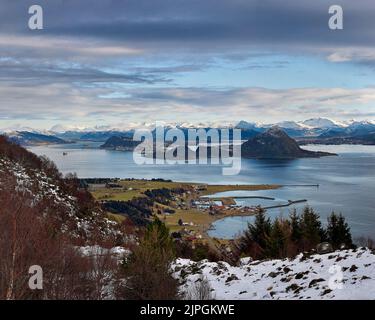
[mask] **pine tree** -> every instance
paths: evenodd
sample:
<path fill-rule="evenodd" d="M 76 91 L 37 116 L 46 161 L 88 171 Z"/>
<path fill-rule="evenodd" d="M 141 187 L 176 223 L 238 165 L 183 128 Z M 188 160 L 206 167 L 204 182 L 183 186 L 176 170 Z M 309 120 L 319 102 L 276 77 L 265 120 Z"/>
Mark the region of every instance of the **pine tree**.
<path fill-rule="evenodd" d="M 290 213 L 290 217 L 291 236 L 291 240 L 296 244 L 298 244 L 301 240 L 302 237 L 301 220 L 296 211 L 296 209 L 292 209 L 294 210 Z"/>
<path fill-rule="evenodd" d="M 353 245 L 350 229 L 344 218 L 341 214 L 337 215 L 333 211 L 329 217 L 328 216 L 327 237 L 328 241 L 331 243 L 334 249 L 340 249 L 341 245 L 345 245 L 345 247 L 352 247 Z"/>
<path fill-rule="evenodd" d="M 303 250 L 309 250 L 313 248 L 318 244 L 326 239 L 325 232 L 321 224 L 319 216 L 312 208 L 305 207 L 301 219 L 302 238 L 303 246 Z"/>
<path fill-rule="evenodd" d="M 156 219 L 148 227 L 144 236 L 139 245 L 135 247 L 129 260 L 124 260 L 122 271 L 124 273 L 123 278 L 127 279 L 125 283 L 120 285 L 117 291 L 118 296 L 126 299 L 147 300 L 167 300 L 178 298 L 178 281 L 172 277 L 171 273 L 170 266 L 175 256 L 173 241 L 169 234 L 169 230 L 162 221 Z"/>
<path fill-rule="evenodd" d="M 275 219 L 274 223 L 272 224 L 272 228 L 269 237 L 267 237 L 266 247 L 265 250 L 265 254 L 270 258 L 280 258 L 284 257 L 286 253 L 286 249 L 287 237 L 284 233 L 283 226 L 282 228 L 282 223 L 279 219 Z"/>
<path fill-rule="evenodd" d="M 156 218 L 155 217 L 154 221 L 147 226 L 146 232 L 144 236 L 144 240 L 149 242 L 155 246 L 155 248 L 157 248 L 161 250 L 173 251 L 174 243 L 173 245 L 173 240 L 170 236 L 170 234 L 169 230 L 166 226 L 160 219 Z M 152 240 L 154 241 L 149 241 Z"/>
<path fill-rule="evenodd" d="M 259 259 L 264 258 L 267 244 L 267 239 L 269 238 L 271 229 L 271 223 L 269 218 L 266 219 L 264 209 L 259 207 L 253 224 L 248 223 L 248 227 L 239 241 L 240 251 L 244 253 L 248 254 L 254 258 Z"/>
<path fill-rule="evenodd" d="M 261 248 L 265 249 L 267 244 L 267 239 L 270 235 L 271 227 L 271 223 L 269 218 L 266 218 L 265 214 L 265 210 L 261 208 L 259 208 L 258 212 L 255 217 L 255 221 L 254 224 L 249 224 L 248 229 L 249 234 L 251 239 L 258 244 Z"/>

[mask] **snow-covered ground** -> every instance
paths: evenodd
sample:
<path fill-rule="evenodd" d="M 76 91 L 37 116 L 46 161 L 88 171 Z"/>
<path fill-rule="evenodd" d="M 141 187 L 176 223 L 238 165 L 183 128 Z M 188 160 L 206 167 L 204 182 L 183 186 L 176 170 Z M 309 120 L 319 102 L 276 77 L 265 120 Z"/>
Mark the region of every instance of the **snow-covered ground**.
<path fill-rule="evenodd" d="M 120 246 L 112 247 L 114 248 L 108 249 L 104 248 L 98 245 L 94 245 L 92 246 L 76 247 L 83 256 L 89 256 L 94 257 L 103 255 L 110 254 L 118 260 L 119 263 L 123 258 L 124 258 L 130 255 L 131 254 L 130 250 Z"/>
<path fill-rule="evenodd" d="M 252 261 L 248 258 L 242 259 L 240 266 L 232 266 L 224 262 L 210 262 L 206 260 L 195 262 L 185 259 L 177 259 L 173 266 L 174 276 L 182 281 L 181 292 L 189 292 L 202 277 L 207 279 L 212 289 L 212 295 L 217 299 L 241 299 L 245 300 L 260 299 L 375 299 L 375 253 L 367 248 L 361 248 L 354 250 L 344 250 L 322 255 L 317 254 L 307 257 L 301 254 L 294 259 L 259 261 Z"/>

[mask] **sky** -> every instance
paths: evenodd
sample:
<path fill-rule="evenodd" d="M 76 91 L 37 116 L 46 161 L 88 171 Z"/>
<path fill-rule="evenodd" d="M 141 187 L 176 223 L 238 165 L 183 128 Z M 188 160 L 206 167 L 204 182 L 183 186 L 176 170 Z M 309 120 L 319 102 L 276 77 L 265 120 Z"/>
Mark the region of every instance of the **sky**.
<path fill-rule="evenodd" d="M 375 120 L 375 17 L 373 0 L 352 1 L 348 0 L 182 0 L 0 0 L 0 128 L 19 127 L 32 127 L 37 129 L 116 126 L 124 128 L 145 122 L 234 122 L 242 120 L 253 122 L 274 123 L 287 120 L 299 121 L 317 117 L 325 117 L 337 120 Z M 328 26 L 329 15 L 328 10 L 331 5 L 341 5 L 344 12 L 344 30 L 330 30 Z M 29 7 L 37 3 L 43 8 L 44 30 L 32 30 L 28 29 Z"/>

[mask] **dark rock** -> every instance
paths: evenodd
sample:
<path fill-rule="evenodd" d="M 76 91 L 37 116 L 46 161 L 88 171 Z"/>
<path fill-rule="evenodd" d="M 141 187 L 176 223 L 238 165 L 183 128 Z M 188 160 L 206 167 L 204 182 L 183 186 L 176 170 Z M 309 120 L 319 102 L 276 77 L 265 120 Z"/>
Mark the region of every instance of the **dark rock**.
<path fill-rule="evenodd" d="M 352 265 L 349 270 L 350 272 L 354 272 L 359 268 L 357 266 L 353 265 Z"/>
<path fill-rule="evenodd" d="M 317 252 L 320 254 L 324 254 L 328 253 L 333 252 L 333 248 L 331 244 L 327 242 L 323 242 L 323 243 L 318 244 L 316 248 Z"/>
<path fill-rule="evenodd" d="M 322 293 L 321 295 L 323 296 L 333 291 L 330 289 L 325 289 Z"/>
<path fill-rule="evenodd" d="M 310 280 L 309 287 L 310 288 L 314 286 L 320 282 L 326 281 L 324 279 L 320 278 L 318 279 L 313 279 L 311 282 Z"/>

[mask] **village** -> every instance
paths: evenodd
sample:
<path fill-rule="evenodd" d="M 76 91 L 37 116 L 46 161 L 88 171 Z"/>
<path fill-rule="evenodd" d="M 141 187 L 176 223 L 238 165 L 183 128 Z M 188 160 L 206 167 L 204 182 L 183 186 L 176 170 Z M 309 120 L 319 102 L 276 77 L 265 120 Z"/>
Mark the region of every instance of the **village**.
<path fill-rule="evenodd" d="M 226 242 L 221 239 L 214 239 L 210 238 L 207 232 L 212 228 L 212 223 L 228 216 L 243 216 L 254 215 L 259 209 L 258 207 L 242 206 L 238 205 L 233 197 L 214 197 L 215 194 L 226 191 L 245 190 L 259 190 L 274 189 L 281 186 L 275 185 L 211 185 L 195 183 L 174 182 L 169 180 L 157 179 L 148 180 L 144 179 L 87 179 L 84 182 L 89 190 L 98 201 L 104 204 L 112 201 L 129 204 L 133 202 L 137 199 L 148 198 L 153 200 L 150 219 L 155 216 L 162 220 L 168 227 L 173 237 L 177 241 L 187 241 L 192 243 L 201 242 L 206 243 L 215 241 L 216 245 Z M 110 211 L 109 216 L 121 220 L 128 218 L 125 213 L 123 214 L 114 213 Z"/>

